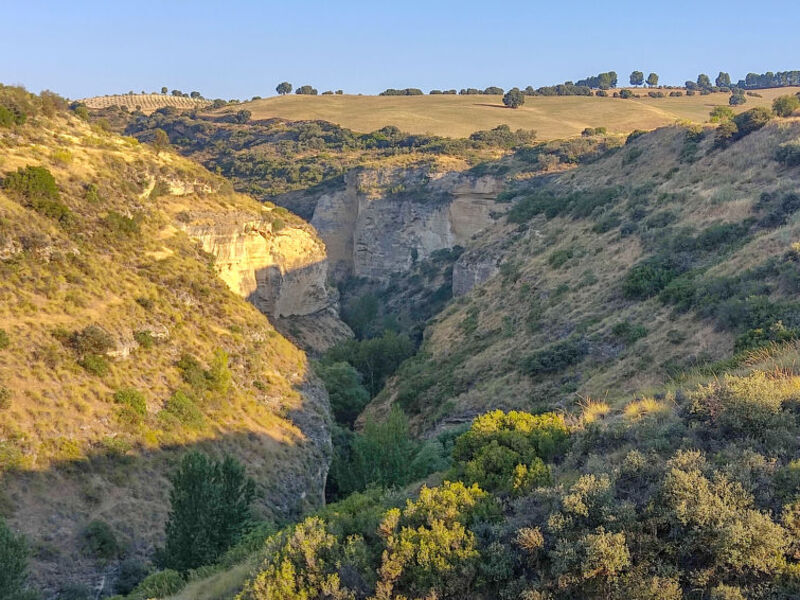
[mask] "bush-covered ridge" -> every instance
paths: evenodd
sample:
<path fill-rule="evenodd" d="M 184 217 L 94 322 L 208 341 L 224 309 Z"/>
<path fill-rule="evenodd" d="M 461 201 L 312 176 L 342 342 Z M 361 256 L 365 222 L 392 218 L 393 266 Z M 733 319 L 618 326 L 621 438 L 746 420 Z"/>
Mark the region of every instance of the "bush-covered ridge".
<path fill-rule="evenodd" d="M 603 402 L 589 401 L 569 416 L 495 411 L 478 417 L 454 443 L 451 468 L 426 485 L 403 490 L 359 492 L 266 539 L 246 564 L 257 564 L 253 576 L 237 576 L 229 595 L 243 585 L 239 600 L 271 600 L 275 598 L 311 598 L 376 599 L 403 598 L 480 599 L 487 598 L 564 600 L 574 598 L 627 600 L 705 598 L 789 599 L 800 593 L 800 530 L 796 525 L 800 496 L 797 457 L 800 428 L 800 375 L 773 366 L 797 356 L 797 345 L 788 345 L 757 369 L 651 397 L 634 398 L 615 410 Z M 207 584 L 227 573 L 224 560 Z"/>

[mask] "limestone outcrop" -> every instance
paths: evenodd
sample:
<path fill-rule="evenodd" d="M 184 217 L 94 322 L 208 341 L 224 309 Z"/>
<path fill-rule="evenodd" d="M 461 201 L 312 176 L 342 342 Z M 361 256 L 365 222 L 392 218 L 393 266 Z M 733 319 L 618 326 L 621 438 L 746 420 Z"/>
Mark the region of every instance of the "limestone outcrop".
<path fill-rule="evenodd" d="M 495 199 L 502 186 L 502 181 L 490 176 L 479 177 L 460 172 L 431 173 L 420 169 L 356 169 L 345 175 L 343 185 L 337 189 L 324 191 L 317 197 L 311 223 L 327 245 L 330 275 L 335 280 L 350 276 L 386 281 L 393 272 L 406 271 L 418 260 L 423 259 L 438 250 L 466 244 L 473 235 L 483 230 L 495 221 L 493 216 L 504 211 L 507 205 L 497 203 Z"/>
<path fill-rule="evenodd" d="M 214 213 L 192 214 L 190 220 L 181 224 L 181 228 L 201 243 L 204 250 L 214 255 L 219 275 L 234 292 L 246 298 L 264 313 L 273 317 L 305 316 L 327 309 L 336 300 L 329 294 L 326 284 L 327 262 L 325 246 L 309 227 L 291 225 L 278 228 L 270 218 L 267 208 L 262 216 L 245 213 Z"/>

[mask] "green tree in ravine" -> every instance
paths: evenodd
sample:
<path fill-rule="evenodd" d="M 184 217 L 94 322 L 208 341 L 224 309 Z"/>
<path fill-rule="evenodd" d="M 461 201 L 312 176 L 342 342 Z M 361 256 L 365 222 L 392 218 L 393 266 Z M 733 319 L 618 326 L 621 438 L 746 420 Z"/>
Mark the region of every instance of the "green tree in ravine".
<path fill-rule="evenodd" d="M 639 87 L 638 86 L 642 85 L 644 81 L 644 77 L 643 72 L 639 71 L 633 71 L 630 75 L 629 82 L 630 80 L 630 85 Z"/>
<path fill-rule="evenodd" d="M 293 87 L 291 83 L 285 81 L 278 84 L 276 88 L 276 92 L 281 95 L 285 95 L 290 93 L 292 91 Z"/>
<path fill-rule="evenodd" d="M 361 376 L 355 368 L 346 362 L 337 362 L 328 365 L 319 364 L 316 370 L 318 375 L 323 381 L 328 392 L 332 411 L 337 422 L 347 426 L 351 428 L 355 420 L 369 401 L 371 396 L 361 383 Z"/>
<path fill-rule="evenodd" d="M 335 441 L 336 452 L 331 465 L 329 484 L 333 484 L 334 490 L 341 498 L 351 493 L 363 490 L 372 485 L 384 487 L 401 486 L 427 473 L 421 472 L 415 459 L 420 448 L 419 443 L 410 437 L 408 419 L 398 407 L 394 407 L 385 421 L 377 423 L 369 420 L 361 433 L 343 432 L 349 439 Z"/>
<path fill-rule="evenodd" d="M 170 493 L 171 508 L 166 526 L 166 543 L 160 560 L 165 567 L 182 571 L 213 563 L 242 536 L 251 519 L 250 507 L 255 495 L 255 482 L 246 475 L 243 465 L 228 455 L 221 461 L 216 461 L 202 453 L 193 451 L 184 455 L 177 470 L 171 477 L 172 489 Z"/>
<path fill-rule="evenodd" d="M 326 365 L 342 361 L 350 363 L 362 376 L 364 384 L 371 396 L 375 396 L 382 388 L 387 378 L 393 374 L 402 361 L 411 356 L 414 350 L 414 345 L 406 335 L 402 335 L 387 329 L 381 336 L 365 340 L 348 340 L 341 343 L 328 350 L 321 360 Z"/>
<path fill-rule="evenodd" d="M 523 105 L 525 101 L 525 97 L 523 93 L 517 88 L 513 88 L 504 95 L 502 100 L 504 105 L 510 108 L 515 109 Z"/>
<path fill-rule="evenodd" d="M 651 87 L 655 87 L 657 86 L 659 81 L 659 77 L 656 73 L 652 72 L 648 75 L 647 80 L 647 85 Z"/>
<path fill-rule="evenodd" d="M 800 99 L 795 95 L 785 95 L 774 99 L 772 107 L 774 112 L 780 117 L 790 117 L 800 106 Z"/>
<path fill-rule="evenodd" d="M 0 598 L 7 600 L 16 600 L 30 597 L 25 590 L 27 578 L 27 571 L 28 549 L 24 539 L 21 535 L 14 534 L 0 516 Z"/>
<path fill-rule="evenodd" d="M 731 81 L 730 76 L 728 73 L 720 71 L 716 79 L 715 78 L 715 83 L 717 87 L 731 87 Z"/>

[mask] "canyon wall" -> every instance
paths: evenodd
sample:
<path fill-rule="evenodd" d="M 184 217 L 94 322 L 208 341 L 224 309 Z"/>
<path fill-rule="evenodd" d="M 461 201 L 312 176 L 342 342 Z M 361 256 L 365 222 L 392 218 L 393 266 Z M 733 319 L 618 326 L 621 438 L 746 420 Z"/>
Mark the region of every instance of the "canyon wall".
<path fill-rule="evenodd" d="M 418 260 L 425 259 L 435 251 L 467 244 L 471 237 L 494 222 L 493 215 L 503 212 L 507 206 L 494 201 L 503 184 L 498 179 L 488 176 L 478 177 L 459 172 L 431 173 L 420 170 L 398 169 L 357 169 L 345 174 L 342 187 L 319 193 L 311 222 L 327 246 L 330 276 L 335 280 L 351 276 L 386 281 L 393 272 L 406 271 Z"/>

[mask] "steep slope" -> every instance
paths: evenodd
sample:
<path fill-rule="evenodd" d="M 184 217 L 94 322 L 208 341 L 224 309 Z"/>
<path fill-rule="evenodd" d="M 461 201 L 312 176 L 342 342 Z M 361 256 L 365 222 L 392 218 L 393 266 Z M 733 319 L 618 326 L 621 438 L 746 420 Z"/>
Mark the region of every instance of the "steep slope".
<path fill-rule="evenodd" d="M 797 336 L 800 326 L 795 242 L 800 237 L 797 192 L 800 174 L 791 150 L 797 147 L 800 125 L 797 119 L 780 119 L 735 141 L 714 131 L 671 127 L 631 139 L 625 147 L 610 151 L 604 158 L 554 177 L 532 179 L 511 189 L 516 201 L 507 218 L 474 241 L 455 264 L 453 277 L 456 295 L 462 294 L 428 328 L 420 354 L 407 362 L 366 413 L 376 416 L 394 402 L 413 415 L 419 432 L 464 421 L 490 408 L 570 408 L 588 397 L 614 399 L 653 388 L 698 370 L 712 371 L 744 361 L 748 351 Z"/>
<path fill-rule="evenodd" d="M 46 589 L 71 581 L 96 582 L 113 572 L 119 556 L 147 556 L 162 537 L 169 487 L 165 477 L 177 457 L 188 448 L 230 453 L 244 461 L 259 487 L 258 511 L 268 518 L 292 517 L 321 503 L 330 446 L 327 395 L 309 370 L 305 354 L 279 334 L 250 302 L 279 317 L 304 316 L 332 305 L 324 284 L 324 246 L 309 227 L 288 213 L 233 192 L 226 181 L 174 153 L 157 153 L 133 139 L 109 134 L 61 111 L 40 111 L 37 97 L 17 97 L 28 114 L 26 124 L 0 130 L 0 274 L 0 510 L 34 545 L 34 579 Z M 85 527 L 94 520 L 109 523 L 119 548 L 102 560 L 85 550 Z"/>

